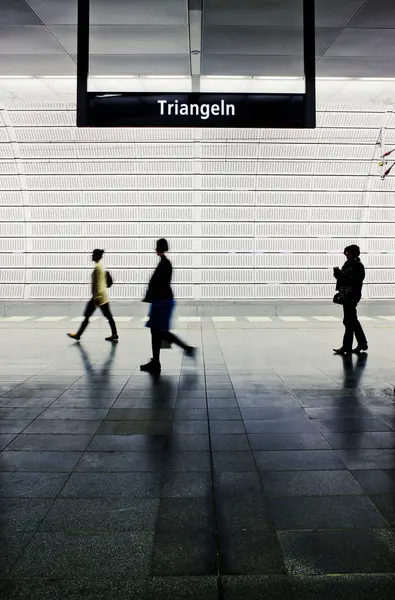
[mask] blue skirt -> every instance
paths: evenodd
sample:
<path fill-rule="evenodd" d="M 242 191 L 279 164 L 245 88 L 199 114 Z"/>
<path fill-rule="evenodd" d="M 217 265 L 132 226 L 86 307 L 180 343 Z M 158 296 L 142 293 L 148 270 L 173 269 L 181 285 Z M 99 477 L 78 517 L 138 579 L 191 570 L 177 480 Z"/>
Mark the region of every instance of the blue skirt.
<path fill-rule="evenodd" d="M 146 327 L 160 331 L 169 331 L 171 328 L 171 320 L 172 314 L 175 306 L 175 302 L 172 298 L 171 300 L 166 300 L 156 301 L 152 303 L 149 311 L 148 320 L 146 324 Z"/>

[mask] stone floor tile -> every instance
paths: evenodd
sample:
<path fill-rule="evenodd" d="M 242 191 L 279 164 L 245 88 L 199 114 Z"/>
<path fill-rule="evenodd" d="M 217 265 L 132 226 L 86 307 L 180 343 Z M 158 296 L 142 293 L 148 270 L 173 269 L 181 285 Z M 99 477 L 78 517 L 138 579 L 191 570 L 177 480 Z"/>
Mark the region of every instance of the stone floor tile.
<path fill-rule="evenodd" d="M 355 479 L 363 489 L 366 494 L 371 495 L 380 495 L 395 494 L 395 470 L 387 470 L 379 469 L 377 470 L 362 470 L 352 471 L 352 474 Z"/>
<path fill-rule="evenodd" d="M 218 582 L 216 576 L 176 576 L 167 576 L 163 577 L 150 577 L 147 584 L 147 592 L 146 600 L 219 600 L 218 589 Z"/>
<path fill-rule="evenodd" d="M 253 525 L 250 529 L 236 532 L 234 531 L 220 535 L 220 546 L 221 550 L 220 559 L 220 572 L 224 575 L 252 575 L 287 574 L 281 549 L 275 532 L 256 529 Z"/>
<path fill-rule="evenodd" d="M 88 445 L 92 437 L 91 435 L 80 435 L 76 434 L 72 435 L 63 434 L 21 434 L 9 445 L 8 450 L 15 451 L 27 451 L 31 452 L 48 451 L 84 451 Z"/>
<path fill-rule="evenodd" d="M 361 486 L 357 482 L 355 478 L 347 471 L 338 471 L 328 470 L 326 471 L 288 471 L 260 472 L 260 477 L 264 493 L 269 496 L 304 496 L 337 495 L 363 495 L 364 493 Z"/>
<path fill-rule="evenodd" d="M 258 451 L 315 450 L 330 450 L 330 446 L 324 435 L 318 431 L 311 433 L 285 433 L 269 434 L 265 433 L 259 434 L 249 434 L 248 437 L 252 450 Z"/>
<path fill-rule="evenodd" d="M 160 494 L 160 486 L 161 478 L 159 473 L 139 473 L 73 473 L 70 477 L 61 493 L 61 497 L 74 498 L 105 498 L 118 497 L 157 498 Z"/>
<path fill-rule="evenodd" d="M 35 531 L 51 506 L 53 501 L 52 499 L 18 498 L 0 498 L 0 530 L 2 534 L 7 531 L 15 533 L 20 531 L 33 532 Z"/>
<path fill-rule="evenodd" d="M 4 472 L 0 474 L 0 498 L 54 498 L 60 491 L 69 477 L 69 473 L 48 473 Z"/>
<path fill-rule="evenodd" d="M 390 526 L 367 496 L 340 496 L 290 497 L 272 498 L 270 502 L 271 515 L 277 530 L 338 529 L 365 529 L 363 530 L 386 528 Z"/>
<path fill-rule="evenodd" d="M 204 576 L 215 575 L 217 571 L 216 541 L 214 531 L 201 532 L 179 531 L 157 531 L 155 537 L 154 547 L 151 566 L 151 575 L 156 576 Z"/>
<path fill-rule="evenodd" d="M 207 497 L 199 497 L 173 498 L 161 498 L 159 506 L 158 518 L 156 524 L 156 529 L 160 531 L 175 531 L 184 532 L 189 531 L 210 530 L 214 530 L 214 505 L 213 500 Z"/>
<path fill-rule="evenodd" d="M 80 452 L 57 452 L 53 451 L 49 452 L 17 451 L 5 450 L 0 455 L 0 471 L 18 472 L 70 472 L 74 469 L 82 455 Z"/>
<path fill-rule="evenodd" d="M 375 574 L 347 574 L 345 575 L 337 574 L 336 577 L 330 576 L 301 576 L 293 578 L 294 600 L 334 600 L 335 598 L 339 600 L 373 600 L 392 600 L 395 594 L 395 575 Z"/>
<path fill-rule="evenodd" d="M 258 470 L 263 471 L 292 471 L 297 470 L 306 471 L 341 470 L 346 468 L 343 462 L 333 450 L 273 450 L 268 451 L 255 451 L 253 454 Z"/>
<path fill-rule="evenodd" d="M 211 434 L 211 446 L 213 452 L 224 452 L 245 451 L 250 451 L 250 446 L 248 438 L 246 434 L 221 434 Z"/>
<path fill-rule="evenodd" d="M 39 531 L 43 533 L 67 533 L 74 532 L 78 533 L 121 532 L 149 530 L 154 527 L 158 511 L 159 499 L 122 497 L 123 498 L 89 499 L 60 498 L 55 501 L 41 523 Z"/>
<path fill-rule="evenodd" d="M 134 533 L 104 533 L 87 535 L 68 533 L 41 533 L 34 535 L 29 545 L 25 551 L 19 558 L 15 571 L 15 577 L 62 577 L 73 576 L 92 577 L 96 575 L 103 577 L 128 577 L 132 573 L 137 573 L 141 576 L 149 573 L 149 566 L 153 543 L 153 532 L 148 530 Z"/>
<path fill-rule="evenodd" d="M 292 581 L 290 577 L 286 576 L 266 575 L 267 576 L 247 575 L 230 576 L 226 575 L 221 577 L 222 595 L 223 600 L 261 600 L 265 598 L 272 600 L 294 600 Z"/>
<path fill-rule="evenodd" d="M 288 570 L 290 574 L 299 575 L 314 575 L 348 573 L 389 573 L 393 572 L 395 556 L 395 534 L 387 529 L 376 529 L 369 531 L 341 529 L 343 530 L 298 531 L 279 531 L 278 535 Z"/>
<path fill-rule="evenodd" d="M 371 501 L 372 501 L 384 517 L 390 524 L 394 529 L 395 525 L 395 495 L 386 494 L 388 495 L 374 495 L 370 496 Z"/>

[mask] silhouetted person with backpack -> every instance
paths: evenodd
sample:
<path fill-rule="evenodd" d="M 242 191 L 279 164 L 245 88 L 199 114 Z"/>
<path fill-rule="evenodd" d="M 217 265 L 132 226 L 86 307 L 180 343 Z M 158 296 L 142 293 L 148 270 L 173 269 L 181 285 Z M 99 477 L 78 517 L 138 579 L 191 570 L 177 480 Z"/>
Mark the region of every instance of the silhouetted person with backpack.
<path fill-rule="evenodd" d="M 115 342 L 119 341 L 116 325 L 111 312 L 108 300 L 108 289 L 112 284 L 112 279 L 109 273 L 104 270 L 101 261 L 105 250 L 95 249 L 92 254 L 92 259 L 96 264 L 92 273 L 91 280 L 92 297 L 87 304 L 84 314 L 84 319 L 77 333 L 68 333 L 67 335 L 71 338 L 78 341 L 87 327 L 89 323 L 90 318 L 98 307 L 100 308 L 102 313 L 108 321 L 111 328 L 111 336 L 105 338 L 106 341 Z"/>
<path fill-rule="evenodd" d="M 344 253 L 347 259 L 342 268 L 334 267 L 334 276 L 337 281 L 336 288 L 337 292 L 334 298 L 334 302 L 343 306 L 344 316 L 343 322 L 345 329 L 342 346 L 338 349 L 334 349 L 335 354 L 347 355 L 351 355 L 352 352 L 358 354 L 367 351 L 368 347 L 367 340 L 357 315 L 357 306 L 361 298 L 363 282 L 365 277 L 365 271 L 364 266 L 360 260 L 360 248 L 356 245 L 351 245 L 345 248 Z M 357 341 L 357 345 L 353 350 L 352 348 L 354 334 Z"/>
<path fill-rule="evenodd" d="M 159 263 L 150 279 L 146 295 L 143 301 L 151 304 L 149 315 L 149 319 L 146 325 L 151 329 L 152 355 L 152 359 L 146 364 L 140 366 L 140 370 L 148 372 L 152 374 L 159 374 L 161 370 L 160 357 L 161 346 L 163 341 L 169 344 L 173 343 L 181 347 L 189 357 L 194 358 L 196 351 L 195 347 L 190 346 L 169 331 L 170 327 L 171 318 L 174 308 L 174 297 L 171 287 L 172 269 L 172 265 L 165 255 L 168 250 L 168 243 L 166 239 L 162 238 L 157 241 L 156 248 L 156 252 L 160 259 Z"/>

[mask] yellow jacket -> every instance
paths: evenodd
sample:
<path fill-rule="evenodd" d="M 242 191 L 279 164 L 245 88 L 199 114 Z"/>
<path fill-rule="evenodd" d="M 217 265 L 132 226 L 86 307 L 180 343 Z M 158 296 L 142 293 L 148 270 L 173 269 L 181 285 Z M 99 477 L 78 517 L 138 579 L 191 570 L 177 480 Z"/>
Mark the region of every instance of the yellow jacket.
<path fill-rule="evenodd" d="M 94 299 L 96 306 L 100 306 L 108 303 L 108 292 L 106 282 L 106 275 L 104 270 L 100 262 L 98 262 L 95 267 L 92 273 L 92 295 Z"/>

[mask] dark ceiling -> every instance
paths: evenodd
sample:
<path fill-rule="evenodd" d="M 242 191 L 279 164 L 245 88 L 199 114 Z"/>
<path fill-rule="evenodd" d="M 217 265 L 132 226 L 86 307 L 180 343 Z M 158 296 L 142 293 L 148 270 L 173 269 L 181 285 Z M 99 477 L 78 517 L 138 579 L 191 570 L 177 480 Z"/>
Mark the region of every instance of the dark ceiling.
<path fill-rule="evenodd" d="M 189 76 L 194 69 L 205 75 L 236 75 L 285 77 L 302 75 L 302 0 L 203 0 L 137 0 L 91 0 L 91 50 L 90 73 L 96 75 L 132 75 Z M 323 77 L 395 77 L 395 0 L 316 0 L 317 75 Z M 77 0 L 0 0 L 0 75 L 66 76 L 76 73 L 76 42 Z M 201 56 L 194 67 L 191 63 L 190 50 L 200 43 Z M 199 23 L 199 7 L 203 6 Z"/>

